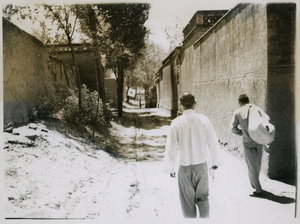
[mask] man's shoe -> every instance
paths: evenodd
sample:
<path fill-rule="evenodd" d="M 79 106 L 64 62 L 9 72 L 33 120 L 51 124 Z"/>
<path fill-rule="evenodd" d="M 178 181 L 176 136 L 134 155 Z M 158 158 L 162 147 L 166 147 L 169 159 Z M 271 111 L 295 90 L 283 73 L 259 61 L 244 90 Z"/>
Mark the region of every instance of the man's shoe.
<path fill-rule="evenodd" d="M 253 192 L 253 194 L 249 196 L 262 197 L 263 195 L 263 193 L 261 192 Z"/>

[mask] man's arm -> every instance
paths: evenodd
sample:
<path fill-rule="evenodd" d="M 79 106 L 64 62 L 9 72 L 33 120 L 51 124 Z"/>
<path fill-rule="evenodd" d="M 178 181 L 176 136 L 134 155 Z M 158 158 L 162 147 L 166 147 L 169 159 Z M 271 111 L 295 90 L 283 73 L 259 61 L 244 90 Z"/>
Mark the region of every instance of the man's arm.
<path fill-rule="evenodd" d="M 220 147 L 216 133 L 210 120 L 208 120 L 207 125 L 207 135 L 208 139 L 207 144 L 209 148 L 211 156 L 211 168 L 213 169 L 217 169 L 221 163 L 220 152 Z"/>
<path fill-rule="evenodd" d="M 176 176 L 175 172 L 177 156 L 178 152 L 178 141 L 176 132 L 175 127 L 174 127 L 171 122 L 170 130 L 169 134 L 168 134 L 166 143 L 165 152 L 164 163 L 165 167 L 164 168 L 165 172 L 171 173 L 170 174 L 171 178 Z"/>
<path fill-rule="evenodd" d="M 242 130 L 239 128 L 238 127 L 239 123 L 238 116 L 236 112 L 235 111 L 231 121 L 230 126 L 231 131 L 236 134 L 241 135 L 243 134 Z"/>

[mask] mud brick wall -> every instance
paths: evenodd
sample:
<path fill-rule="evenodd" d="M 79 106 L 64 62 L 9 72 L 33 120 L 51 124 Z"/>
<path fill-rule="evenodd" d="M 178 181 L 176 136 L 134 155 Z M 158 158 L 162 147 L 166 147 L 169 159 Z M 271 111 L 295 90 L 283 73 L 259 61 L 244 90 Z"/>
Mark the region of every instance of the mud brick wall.
<path fill-rule="evenodd" d="M 162 111 L 170 115 L 171 117 L 172 99 L 171 100 L 172 93 L 172 89 L 171 70 L 171 66 L 169 65 L 162 68 L 162 75 L 160 79 L 160 83 L 159 102 L 159 106 Z"/>
<path fill-rule="evenodd" d="M 4 110 L 4 125 L 11 124 L 13 125 L 25 123 L 29 121 L 29 114 L 34 107 L 43 102 L 46 98 L 55 96 L 59 89 L 63 88 L 67 89 L 72 86 L 74 86 L 75 78 L 70 67 L 62 67 L 62 64 L 50 60 L 46 49 L 40 41 L 3 18 L 3 88 Z M 51 70 L 49 69 L 50 63 L 52 68 Z"/>
<path fill-rule="evenodd" d="M 179 94 L 189 91 L 195 94 L 197 101 L 196 111 L 206 115 L 211 119 L 221 143 L 226 143 L 231 148 L 243 152 L 243 148 L 240 137 L 231 134 L 229 127 L 233 111 L 239 107 L 237 98 L 240 94 L 245 93 L 249 96 L 250 102 L 256 104 L 269 114 L 277 129 L 276 140 L 271 145 L 269 153 L 264 153 L 262 169 L 271 177 L 280 178 L 295 175 L 295 143 L 294 120 L 294 66 L 293 61 L 294 57 L 295 31 L 295 4 L 239 4 L 227 14 L 214 26 L 194 44 L 184 50 L 180 79 Z"/>
<path fill-rule="evenodd" d="M 75 70 L 68 64 L 63 63 L 63 61 L 57 58 L 51 57 L 49 57 L 49 59 L 47 63 L 48 65 L 48 69 L 51 75 L 52 81 L 51 81 L 55 87 L 56 90 L 60 90 L 68 88 L 73 89 L 77 88 L 76 80 L 75 76 Z"/>

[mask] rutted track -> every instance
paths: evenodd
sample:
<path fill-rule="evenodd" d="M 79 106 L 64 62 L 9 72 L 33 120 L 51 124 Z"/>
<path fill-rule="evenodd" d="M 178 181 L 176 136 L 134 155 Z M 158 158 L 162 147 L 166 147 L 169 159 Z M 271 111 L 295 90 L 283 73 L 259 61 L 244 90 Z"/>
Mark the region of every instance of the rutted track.
<path fill-rule="evenodd" d="M 147 160 L 156 161 L 162 159 L 164 151 L 166 135 L 167 135 L 166 126 L 169 125 L 171 120 L 169 118 L 158 116 L 153 109 L 144 109 L 140 110 L 135 108 L 130 109 L 126 108 L 128 109 L 124 109 L 123 116 L 122 120 L 118 121 L 112 122 L 112 127 L 109 135 L 112 140 L 119 143 L 121 147 L 120 154 L 128 158 L 134 159 L 138 161 Z M 115 133 L 120 133 L 120 128 L 124 135 L 120 136 Z"/>

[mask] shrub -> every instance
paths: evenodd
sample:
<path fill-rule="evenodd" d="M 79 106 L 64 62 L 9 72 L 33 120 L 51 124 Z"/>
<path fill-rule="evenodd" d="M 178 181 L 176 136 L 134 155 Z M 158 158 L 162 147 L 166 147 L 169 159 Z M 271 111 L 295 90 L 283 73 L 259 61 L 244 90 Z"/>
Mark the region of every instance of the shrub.
<path fill-rule="evenodd" d="M 107 123 L 105 119 L 103 108 L 103 104 L 100 98 L 99 100 L 98 111 L 97 113 L 98 95 L 97 91 L 90 92 L 86 86 L 87 85 L 82 85 L 81 91 L 82 103 L 82 108 L 83 109 L 79 110 L 78 99 L 78 90 L 73 90 L 65 91 L 61 90 L 54 96 L 50 98 L 45 99 L 41 104 L 33 108 L 29 115 L 31 121 L 38 119 L 44 119 L 53 115 L 56 114 L 63 119 L 68 123 L 74 124 L 95 125 L 104 125 Z M 107 112 L 111 113 L 109 109 L 109 104 L 106 104 Z M 109 118 L 112 115 L 108 115 Z"/>
<path fill-rule="evenodd" d="M 79 110 L 78 101 L 78 90 L 72 91 L 72 93 L 64 102 L 62 113 L 63 118 L 66 122 L 75 124 L 79 124 L 79 123 L 87 125 L 105 125 L 105 118 L 103 110 L 103 104 L 100 98 L 99 101 L 98 112 L 97 112 L 98 96 L 97 91 L 91 92 L 87 89 L 86 85 L 82 85 L 81 91 L 82 103 L 82 108 L 83 109 Z"/>

